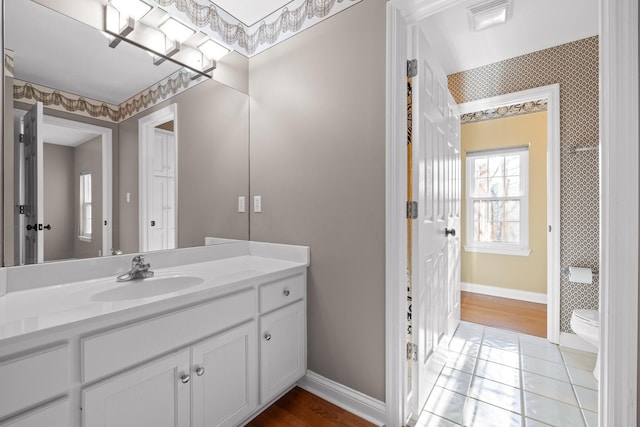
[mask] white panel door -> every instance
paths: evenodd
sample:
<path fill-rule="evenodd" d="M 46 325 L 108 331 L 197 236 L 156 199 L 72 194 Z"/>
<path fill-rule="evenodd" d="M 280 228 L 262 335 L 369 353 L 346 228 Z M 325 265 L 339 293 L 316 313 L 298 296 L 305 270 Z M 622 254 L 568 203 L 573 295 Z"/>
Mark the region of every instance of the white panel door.
<path fill-rule="evenodd" d="M 17 262 L 21 264 L 31 264 L 44 262 L 43 230 L 39 227 L 44 221 L 43 207 L 44 203 L 43 184 L 43 139 L 41 130 L 43 123 L 43 106 L 42 102 L 37 102 L 25 115 L 23 119 L 24 125 L 24 134 L 22 148 L 23 158 L 20 162 L 21 166 L 17 172 L 23 175 L 16 177 L 17 181 L 23 183 L 20 187 L 22 194 L 18 194 L 18 204 L 24 205 L 24 216 L 16 211 L 16 233 L 21 237 L 22 247 Z"/>
<path fill-rule="evenodd" d="M 448 187 L 447 234 L 448 245 L 447 276 L 447 335 L 451 338 L 460 322 L 461 244 L 460 230 L 461 220 L 461 158 L 460 135 L 460 120 L 453 98 L 449 94 L 449 126 L 447 134 L 447 155 L 449 167 L 449 174 L 447 178 Z"/>
<path fill-rule="evenodd" d="M 418 202 L 417 237 L 414 243 L 414 263 L 417 267 L 417 273 L 413 276 L 412 296 L 412 339 L 414 347 L 412 377 L 411 409 L 416 415 L 420 412 L 434 384 L 443 361 L 437 346 L 448 331 L 449 259 L 456 259 L 449 246 L 447 234 L 452 199 L 457 187 L 453 179 L 456 173 L 455 157 L 451 151 L 449 141 L 449 117 L 447 80 L 423 34 L 418 27 L 413 27 L 413 55 L 418 61 L 418 76 L 413 78 L 413 139 L 414 179 Z"/>
<path fill-rule="evenodd" d="M 257 407 L 257 367 L 258 359 L 256 339 L 256 324 L 252 321 L 194 346 L 192 352 L 192 371 L 193 427 L 235 426 L 252 412 Z"/>
<path fill-rule="evenodd" d="M 139 427 L 143 426 L 164 427 L 190 427 L 190 351 L 186 349 L 127 372 L 105 380 L 82 391 L 83 427 Z"/>
<path fill-rule="evenodd" d="M 176 170 L 175 135 L 171 132 L 155 129 L 153 136 L 154 140 L 150 150 L 151 174 L 148 181 L 149 185 L 147 202 L 149 217 L 147 225 L 147 250 L 151 251 L 155 250 L 172 249 L 176 247 L 176 187 L 175 174 Z"/>
<path fill-rule="evenodd" d="M 301 301 L 263 316 L 260 321 L 260 378 L 261 382 L 260 389 L 260 402 L 264 404 L 288 386 L 302 377 L 306 370 L 306 343 L 305 339 L 306 331 L 305 311 L 304 307 L 305 301 Z"/>

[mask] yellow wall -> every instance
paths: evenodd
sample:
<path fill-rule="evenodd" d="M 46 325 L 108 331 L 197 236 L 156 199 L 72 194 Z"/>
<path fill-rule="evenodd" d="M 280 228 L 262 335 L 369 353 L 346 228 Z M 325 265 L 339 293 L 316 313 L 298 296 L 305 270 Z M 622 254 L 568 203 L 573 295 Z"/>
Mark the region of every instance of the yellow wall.
<path fill-rule="evenodd" d="M 547 255 L 546 224 L 546 210 L 547 206 L 546 177 L 547 112 L 529 114 L 461 125 L 461 143 L 463 154 L 462 165 L 466 164 L 466 151 L 503 147 L 529 145 L 529 247 L 531 251 L 530 256 L 499 255 L 462 251 L 462 282 L 535 292 L 546 293 L 546 259 Z M 465 170 L 463 166 L 462 171 L 463 216 L 462 221 L 462 242 L 466 244 L 466 235 Z"/>

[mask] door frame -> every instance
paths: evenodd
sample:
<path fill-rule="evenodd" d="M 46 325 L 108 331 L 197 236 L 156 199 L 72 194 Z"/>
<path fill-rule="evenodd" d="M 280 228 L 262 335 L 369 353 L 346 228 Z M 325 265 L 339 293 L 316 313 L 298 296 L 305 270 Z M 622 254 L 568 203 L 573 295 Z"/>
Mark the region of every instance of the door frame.
<path fill-rule="evenodd" d="M 550 229 L 547 234 L 547 339 L 556 344 L 560 343 L 560 278 L 561 274 L 560 259 L 560 87 L 558 83 L 550 85 L 459 104 L 458 111 L 460 115 L 534 100 L 547 99 L 547 172 L 546 176 L 547 184 L 547 224 Z M 461 224 L 462 228 L 466 224 Z"/>
<path fill-rule="evenodd" d="M 175 236 L 176 248 L 178 243 L 178 219 L 179 213 L 177 204 L 178 198 L 178 118 L 177 103 L 172 103 L 139 119 L 138 124 L 138 136 L 139 158 L 138 162 L 139 170 L 139 251 L 144 252 L 148 250 L 147 240 L 148 234 L 146 225 L 149 221 L 148 202 L 149 177 L 151 172 L 150 154 L 151 150 L 150 148 L 154 140 L 154 129 L 156 126 L 171 120 L 174 120 L 175 152 L 175 176 L 174 180 L 175 184 L 174 200 L 175 210 Z"/>
<path fill-rule="evenodd" d="M 638 3 L 632 0 L 599 0 L 600 6 L 600 214 L 600 298 L 601 356 L 599 406 L 599 422 L 601 427 L 636 425 L 637 415 L 638 334 L 639 184 L 638 76 Z M 393 427 L 403 425 L 407 416 L 404 405 L 407 384 L 403 369 L 407 364 L 404 331 L 406 301 L 402 298 L 407 286 L 406 267 L 407 263 L 405 215 L 406 181 L 406 97 L 407 24 L 445 9 L 444 1 L 437 1 L 419 10 L 411 10 L 415 3 L 405 0 L 392 0 L 387 3 L 386 106 L 386 223 L 385 302 L 386 314 L 385 337 L 385 363 L 386 425 Z M 615 141 L 631 141 L 625 144 L 613 143 Z"/>
<path fill-rule="evenodd" d="M 113 171 L 113 133 L 112 129 L 87 123 L 50 115 L 45 112 L 43 116 L 43 123 L 49 124 L 94 134 L 100 135 L 101 139 L 102 163 L 102 216 L 103 220 L 102 231 L 102 256 L 111 256 L 113 237 Z M 23 117 L 26 111 L 21 109 L 15 109 L 14 113 Z M 103 221 L 107 221 L 106 225 Z"/>

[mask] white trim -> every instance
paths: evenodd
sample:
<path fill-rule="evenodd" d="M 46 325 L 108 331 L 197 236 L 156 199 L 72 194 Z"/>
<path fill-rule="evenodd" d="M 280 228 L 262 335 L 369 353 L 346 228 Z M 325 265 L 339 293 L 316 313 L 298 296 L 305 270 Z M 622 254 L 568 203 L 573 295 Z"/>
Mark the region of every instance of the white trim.
<path fill-rule="evenodd" d="M 299 380 L 297 384 L 301 388 L 350 412 L 370 422 L 379 426 L 385 426 L 385 403 L 371 397 L 341 384 L 326 378 L 312 371 L 307 370 L 306 376 Z"/>
<path fill-rule="evenodd" d="M 161 109 L 151 113 L 139 119 L 138 123 L 139 181 L 139 251 L 144 252 L 148 250 L 148 231 L 146 225 L 149 221 L 148 203 L 147 202 L 149 178 L 150 173 L 149 168 L 149 142 L 153 135 L 155 126 L 174 119 L 175 155 L 175 198 L 174 202 L 175 210 L 175 242 L 177 248 L 178 240 L 178 218 L 179 212 L 177 203 L 178 199 L 178 125 L 177 104 L 173 103 Z"/>
<path fill-rule="evenodd" d="M 560 279 L 561 275 L 560 262 L 560 91 L 559 84 L 545 86 L 465 103 L 459 105 L 459 113 L 464 114 L 479 111 L 498 106 L 508 105 L 545 98 L 548 102 L 547 107 L 547 222 L 551 230 L 547 236 L 547 306 L 547 339 L 554 343 L 559 343 L 560 325 Z"/>
<path fill-rule="evenodd" d="M 547 304 L 547 294 L 543 293 L 506 288 L 487 285 L 476 284 L 472 283 L 461 282 L 461 291 L 504 298 L 524 301 L 543 304 Z"/>
<path fill-rule="evenodd" d="M 600 317 L 601 355 L 600 374 L 599 425 L 603 427 L 637 426 L 638 384 L 638 307 L 639 211 L 638 88 L 638 0 L 600 0 L 600 145 L 601 149 L 600 164 Z"/>
<path fill-rule="evenodd" d="M 525 249 L 517 248 L 511 249 L 503 246 L 499 247 L 491 247 L 473 246 L 469 246 L 465 245 L 464 248 L 465 252 L 471 252 L 493 254 L 502 255 L 525 256 L 529 256 L 532 251 L 529 249 Z"/>
<path fill-rule="evenodd" d="M 571 333 L 561 332 L 560 335 L 559 345 L 567 348 L 579 350 L 592 353 L 597 353 L 597 349 L 591 344 L 579 336 L 575 334 Z"/>
<path fill-rule="evenodd" d="M 405 323 L 400 319 L 406 319 L 407 260 L 406 211 L 406 119 L 406 61 L 408 57 L 408 46 L 407 25 L 398 8 L 387 2 L 386 67 L 386 135 L 385 139 L 386 155 L 386 169 L 385 234 L 386 238 L 385 257 L 385 382 L 386 424 L 391 427 L 403 426 L 407 416 L 407 372 Z"/>

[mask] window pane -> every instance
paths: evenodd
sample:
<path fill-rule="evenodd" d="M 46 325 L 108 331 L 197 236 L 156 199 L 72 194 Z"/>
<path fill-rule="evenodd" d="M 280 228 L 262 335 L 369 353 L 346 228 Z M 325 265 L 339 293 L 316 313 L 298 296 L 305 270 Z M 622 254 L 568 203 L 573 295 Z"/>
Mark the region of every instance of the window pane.
<path fill-rule="evenodd" d="M 520 201 L 501 201 L 483 200 L 483 201 L 473 201 L 473 210 L 474 214 L 473 223 L 473 241 L 484 243 L 490 242 L 515 243 L 520 243 Z"/>
<path fill-rule="evenodd" d="M 478 197 L 482 197 L 490 195 L 488 192 L 488 186 L 487 179 L 483 178 L 476 178 L 475 181 L 475 191 L 474 196 Z"/>
<path fill-rule="evenodd" d="M 504 178 L 502 177 L 498 177 L 494 178 L 491 178 L 489 182 L 489 195 L 496 197 L 502 197 L 505 195 L 504 182 Z"/>
<path fill-rule="evenodd" d="M 485 158 L 479 158 L 474 160 L 474 176 L 477 177 L 487 177 L 487 159 Z"/>
<path fill-rule="evenodd" d="M 515 221 L 520 222 L 520 201 L 505 201 L 504 206 L 504 219 L 508 221 Z"/>
<path fill-rule="evenodd" d="M 505 159 L 506 166 L 505 175 L 510 176 L 520 176 L 520 157 L 511 155 L 512 156 L 506 156 Z"/>
<path fill-rule="evenodd" d="M 489 177 L 499 177 L 504 176 L 504 156 L 498 156 L 489 158 Z"/>
<path fill-rule="evenodd" d="M 516 243 L 516 244 L 520 242 L 520 222 L 505 222 L 505 242 L 510 243 Z"/>
<path fill-rule="evenodd" d="M 521 196 L 520 183 L 520 177 L 512 176 L 508 176 L 510 177 L 505 177 L 505 196 Z"/>

